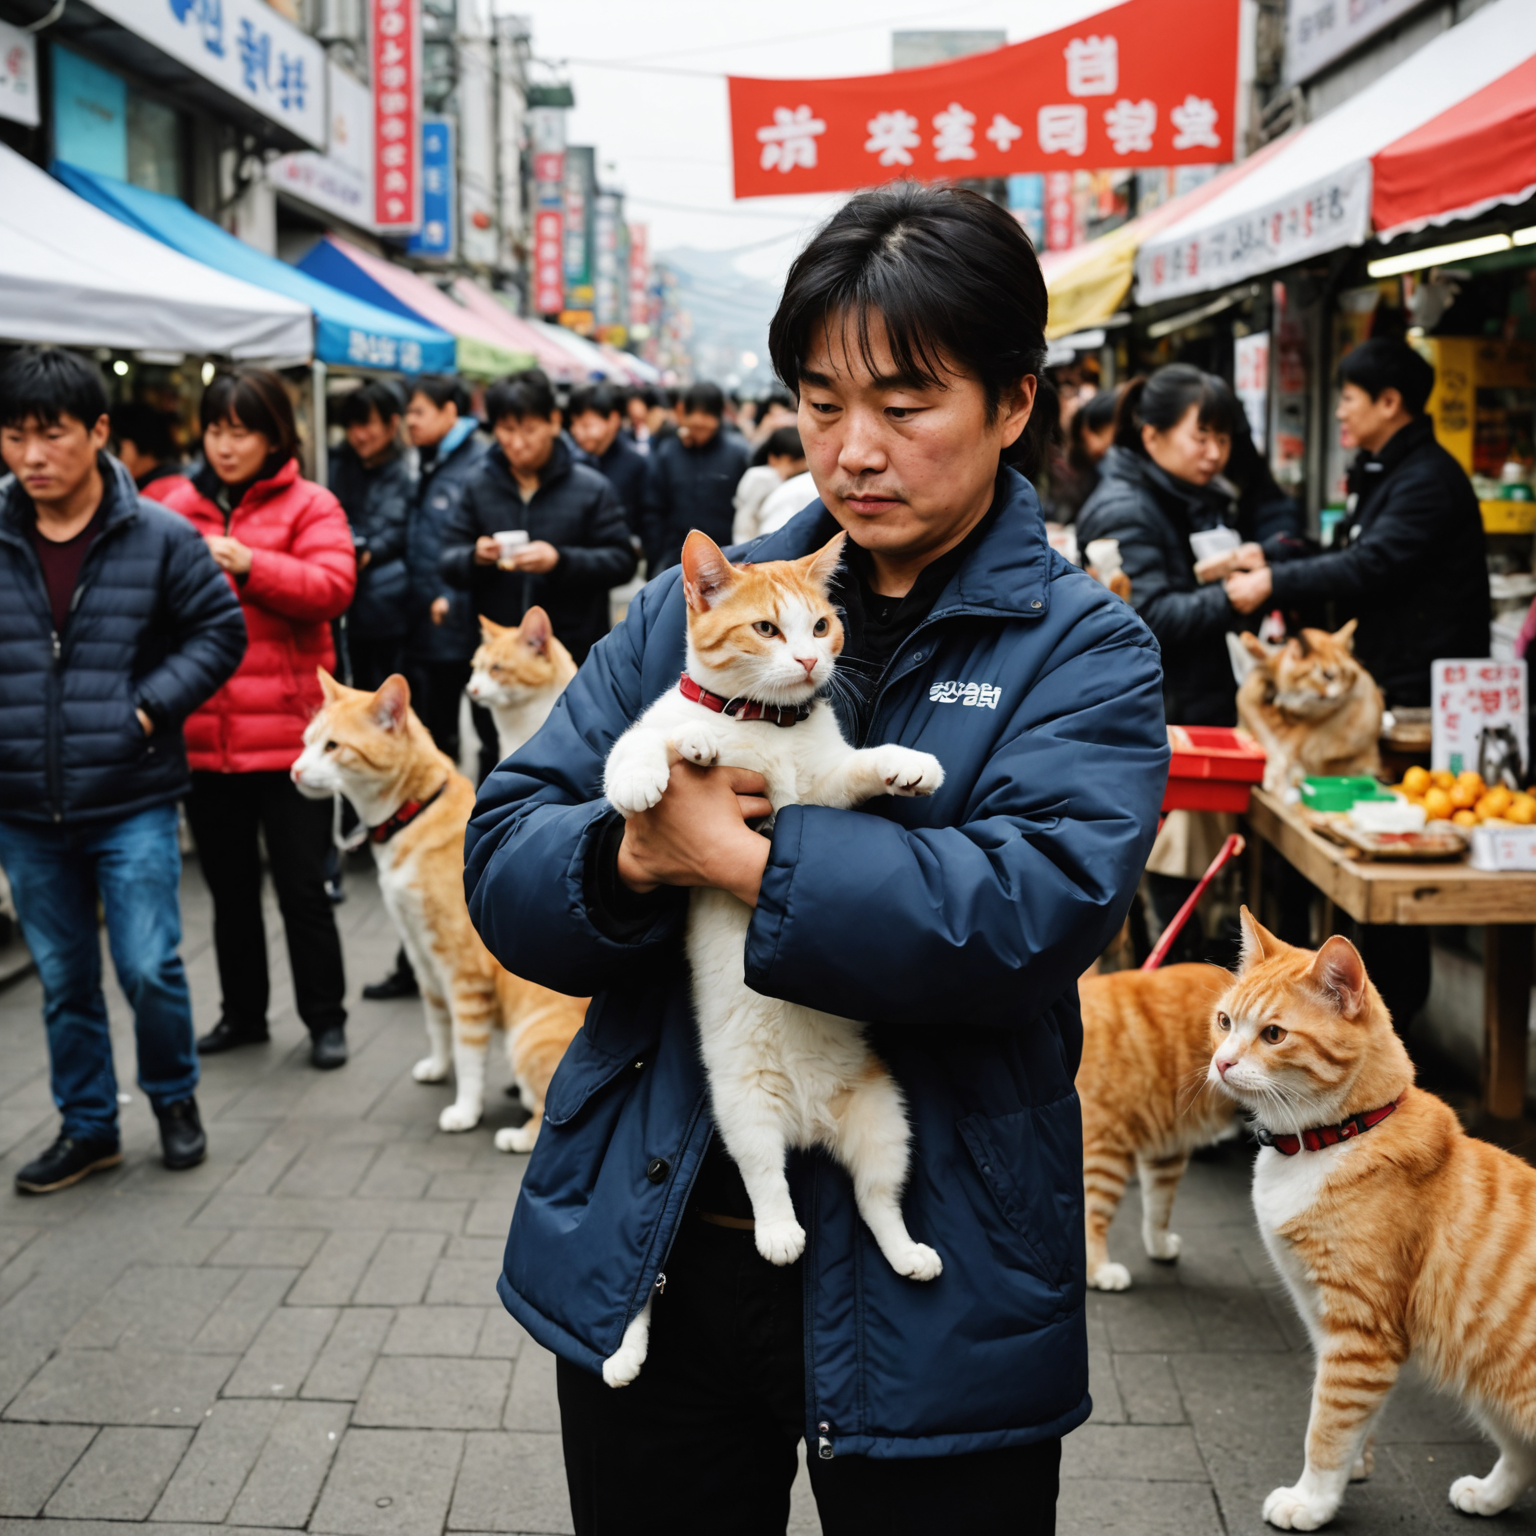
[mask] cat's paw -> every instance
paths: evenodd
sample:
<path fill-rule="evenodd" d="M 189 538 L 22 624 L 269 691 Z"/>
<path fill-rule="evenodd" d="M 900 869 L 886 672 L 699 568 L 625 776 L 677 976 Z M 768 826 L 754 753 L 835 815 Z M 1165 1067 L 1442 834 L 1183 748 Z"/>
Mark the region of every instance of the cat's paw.
<path fill-rule="evenodd" d="M 435 1057 L 430 1056 L 416 1062 L 412 1069 L 413 1079 L 419 1083 L 439 1083 L 447 1080 L 450 1070 L 450 1062 L 446 1059 L 440 1060 Z"/>
<path fill-rule="evenodd" d="M 603 1362 L 602 1373 L 604 1382 L 612 1388 L 619 1388 L 631 1384 L 640 1374 L 647 1352 L 646 1348 L 627 1342 Z"/>
<path fill-rule="evenodd" d="M 439 1117 L 439 1126 L 442 1131 L 456 1133 L 472 1130 L 478 1125 L 481 1117 L 481 1108 L 477 1105 L 467 1105 L 456 1102 L 444 1108 Z"/>
<path fill-rule="evenodd" d="M 723 748 L 717 735 L 705 725 L 691 726 L 668 743 L 681 759 L 705 767 L 715 766 Z"/>
<path fill-rule="evenodd" d="M 493 1142 L 497 1150 L 508 1153 L 527 1153 L 532 1151 L 538 1132 L 537 1126 L 530 1122 L 520 1127 L 507 1127 L 497 1131 Z"/>
<path fill-rule="evenodd" d="M 1170 1263 L 1177 1261 L 1181 1252 L 1182 1240 L 1178 1234 L 1170 1233 L 1152 1234 L 1144 1244 L 1149 1257 L 1157 1262 Z"/>
<path fill-rule="evenodd" d="M 1368 1479 L 1374 1474 L 1374 1450 L 1372 1441 L 1368 1441 L 1351 1470 L 1350 1481 L 1363 1481 Z"/>
<path fill-rule="evenodd" d="M 892 1267 L 897 1273 L 918 1281 L 929 1281 L 938 1277 L 942 1272 L 942 1262 L 937 1252 L 927 1245 L 914 1241 L 906 1252 L 887 1256 Z"/>
<path fill-rule="evenodd" d="M 625 818 L 653 808 L 660 801 L 669 781 L 670 767 L 663 743 L 642 735 L 639 739 L 623 739 L 611 753 L 605 769 L 604 791 L 608 800 Z"/>
<path fill-rule="evenodd" d="M 805 1231 L 796 1220 L 790 1219 L 776 1222 L 758 1221 L 755 1226 L 756 1246 L 761 1256 L 775 1265 L 788 1265 L 798 1260 L 804 1251 L 806 1240 Z"/>
<path fill-rule="evenodd" d="M 1131 1286 L 1131 1276 L 1127 1267 L 1122 1264 L 1114 1262 L 1107 1262 L 1093 1271 L 1087 1278 L 1087 1285 L 1091 1288 L 1106 1291 L 1124 1291 Z"/>
<path fill-rule="evenodd" d="M 876 770 L 890 794 L 901 796 L 927 796 L 935 792 L 943 783 L 944 771 L 937 758 L 930 754 L 893 744 L 887 744 L 874 749 L 876 756 Z"/>
<path fill-rule="evenodd" d="M 1516 1495 L 1505 1488 L 1494 1489 L 1494 1480 L 1492 1476 L 1484 1478 L 1468 1475 L 1454 1480 L 1449 1491 L 1450 1503 L 1463 1513 L 1487 1516 L 1497 1515 L 1509 1507 Z"/>
<path fill-rule="evenodd" d="M 1272 1491 L 1265 1500 L 1262 1509 L 1262 1517 L 1268 1523 L 1281 1529 L 1307 1531 L 1317 1530 L 1329 1523 L 1337 1512 L 1338 1500 L 1314 1495 L 1310 1497 L 1298 1487 L 1283 1487 Z"/>

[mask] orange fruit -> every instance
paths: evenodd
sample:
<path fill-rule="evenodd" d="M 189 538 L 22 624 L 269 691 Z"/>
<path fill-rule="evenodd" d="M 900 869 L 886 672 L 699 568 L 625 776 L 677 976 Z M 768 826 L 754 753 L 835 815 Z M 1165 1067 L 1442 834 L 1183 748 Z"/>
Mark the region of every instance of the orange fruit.
<path fill-rule="evenodd" d="M 1536 798 L 1529 794 L 1521 793 L 1513 796 L 1509 807 L 1505 813 L 1506 819 L 1518 825 L 1529 825 L 1536 824 Z"/>
<path fill-rule="evenodd" d="M 1475 812 L 1469 809 L 1458 809 L 1453 814 L 1451 819 L 1456 825 L 1466 828 L 1474 827 L 1479 823 Z"/>
<path fill-rule="evenodd" d="M 1430 772 L 1431 783 L 1436 787 L 1447 790 L 1456 782 L 1456 776 L 1448 770 L 1442 769 L 1435 769 Z"/>
<path fill-rule="evenodd" d="M 1458 781 L 1473 783 L 1481 787 L 1485 785 L 1481 775 L 1477 771 L 1469 769 L 1463 769 L 1456 776 Z"/>
<path fill-rule="evenodd" d="M 1469 809 L 1477 803 L 1481 796 L 1480 786 L 1459 778 L 1448 792 L 1452 806 L 1458 809 Z"/>
<path fill-rule="evenodd" d="M 1420 797 L 1431 787 L 1432 781 L 1429 771 L 1420 765 L 1409 767 L 1403 776 L 1402 791 L 1410 797 Z"/>
<path fill-rule="evenodd" d="M 1514 797 L 1506 787 L 1497 784 L 1480 797 L 1475 807 L 1480 818 L 1501 817 L 1505 815 L 1513 801 Z"/>
<path fill-rule="evenodd" d="M 1449 793 L 1442 787 L 1434 786 L 1426 794 L 1423 801 L 1429 821 L 1449 819 L 1454 809 Z"/>

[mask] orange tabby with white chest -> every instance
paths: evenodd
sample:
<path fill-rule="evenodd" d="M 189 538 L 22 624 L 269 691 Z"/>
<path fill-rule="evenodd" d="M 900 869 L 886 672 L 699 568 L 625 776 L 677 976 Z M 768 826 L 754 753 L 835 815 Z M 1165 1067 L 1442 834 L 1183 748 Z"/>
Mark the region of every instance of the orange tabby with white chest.
<path fill-rule="evenodd" d="M 324 704 L 305 732 L 305 747 L 290 772 L 295 785 L 311 799 L 345 794 L 368 829 L 382 895 L 419 980 L 431 1052 L 412 1069 L 418 1082 L 441 1082 L 453 1071 L 457 1098 L 439 1116 L 442 1131 L 468 1131 L 482 1116 L 486 1059 L 492 1028 L 504 1029 L 518 1093 L 531 1114 L 524 1126 L 499 1130 L 494 1141 L 500 1151 L 530 1152 L 540 1127 L 546 1091 L 567 1046 L 583 1022 L 588 1000 L 564 996 L 509 974 L 489 953 L 470 921 L 463 890 L 463 842 L 476 793 L 409 708 L 409 687 L 401 675 L 390 676 L 375 694 L 342 686 L 320 668 Z"/>
<path fill-rule="evenodd" d="M 560 695 L 576 675 L 577 667 L 568 650 L 553 634 L 548 615 L 540 606 L 529 607 L 520 625 L 507 628 L 481 616 L 482 643 L 475 652 L 466 692 L 473 701 L 489 709 L 496 725 L 500 757 L 503 761 L 534 735 L 549 715 Z"/>
<path fill-rule="evenodd" d="M 1466 1514 L 1496 1515 L 1536 1480 L 1536 1168 L 1493 1146 L 1468 1137 L 1444 1102 L 1414 1086 L 1414 1066 L 1354 946 L 1336 935 L 1315 953 L 1282 944 L 1243 910 L 1243 965 L 1215 1020 L 1210 1078 L 1257 1122 L 1263 1143 L 1254 1166 L 1253 1201 L 1262 1237 L 1312 1338 L 1317 1360 L 1302 1477 L 1266 1497 L 1262 1517 L 1281 1529 L 1316 1530 L 1334 1518 L 1349 1481 L 1370 1475 L 1370 1429 L 1409 1357 L 1440 1387 L 1458 1398 L 1500 1449 L 1489 1475 L 1459 1477 L 1448 1490 L 1452 1505 Z"/>

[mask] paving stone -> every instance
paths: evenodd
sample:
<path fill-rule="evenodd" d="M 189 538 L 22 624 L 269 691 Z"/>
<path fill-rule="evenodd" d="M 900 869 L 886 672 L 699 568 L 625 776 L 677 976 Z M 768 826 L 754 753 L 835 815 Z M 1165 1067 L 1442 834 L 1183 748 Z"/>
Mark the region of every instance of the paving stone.
<path fill-rule="evenodd" d="M 495 1284 L 501 1272 L 501 1259 L 499 1255 L 492 1264 L 478 1258 L 461 1260 L 444 1258 L 435 1267 L 426 1296 L 427 1302 L 432 1305 L 459 1305 L 482 1307 L 493 1303 L 500 1306 Z"/>
<path fill-rule="evenodd" d="M 467 1356 L 475 1354 L 489 1309 L 451 1306 L 400 1307 L 381 1352 L 387 1355 Z"/>
<path fill-rule="evenodd" d="M 278 1229 L 232 1233 L 207 1260 L 209 1265 L 243 1267 L 266 1265 L 302 1269 L 309 1264 L 328 1235 L 324 1230 L 293 1230 Z"/>
<path fill-rule="evenodd" d="M 192 1348 L 238 1352 L 248 1349 L 270 1315 L 281 1303 L 300 1272 L 292 1268 L 253 1268 L 245 1272 L 191 1341 Z"/>
<path fill-rule="evenodd" d="M 278 1401 L 234 1400 L 218 1402 L 209 1412 L 152 1513 L 157 1521 L 223 1523 L 283 1407 Z"/>
<path fill-rule="evenodd" d="M 354 1299 L 357 1304 L 398 1306 L 415 1304 L 422 1301 L 434 1268 L 445 1242 L 445 1237 L 437 1233 L 408 1231 L 387 1234 L 355 1291 Z"/>
<path fill-rule="evenodd" d="M 306 1140 L 287 1127 L 279 1126 L 224 1183 L 224 1191 L 229 1194 L 263 1195 L 269 1192 L 292 1164 L 304 1151 Z"/>
<path fill-rule="evenodd" d="M 344 1404 L 313 1402 L 285 1402 L 256 1463 L 229 1513 L 232 1524 L 302 1528 L 308 1520 L 347 1427 L 348 1411 Z"/>
<path fill-rule="evenodd" d="M 509 1430 L 542 1430 L 559 1423 L 559 1415 L 554 1355 L 530 1339 L 518 1356 L 503 1418 L 503 1427 Z"/>
<path fill-rule="evenodd" d="M 291 1291 L 288 1302 L 293 1305 L 344 1305 L 349 1301 L 385 1235 L 382 1229 L 336 1230 L 330 1233 Z"/>
<path fill-rule="evenodd" d="M 445 1431 L 350 1429 L 345 1436 L 308 1530 L 315 1533 L 333 1533 L 337 1536 L 441 1536 L 462 1454 L 464 1435 Z"/>
<path fill-rule="evenodd" d="M 1063 1480 L 1057 1511 L 1057 1536 L 1226 1536 L 1211 1488 L 1205 1483 L 1157 1483 L 1103 1477 Z"/>
<path fill-rule="evenodd" d="M 0 1423 L 0 1515 L 26 1517 L 36 1516 L 96 1434 L 96 1429 L 86 1426 Z"/>
<path fill-rule="evenodd" d="M 291 1164 L 272 1190 L 275 1195 L 343 1199 L 354 1193 L 376 1155 L 376 1149 L 369 1147 L 339 1147 L 332 1144 L 311 1145 Z"/>
<path fill-rule="evenodd" d="M 51 1358 L 4 1411 L 7 1419 L 80 1424 L 197 1425 L 237 1363 L 234 1356 L 90 1350 L 64 1352 Z"/>
<path fill-rule="evenodd" d="M 383 1165 L 376 1161 L 358 1188 L 357 1194 L 366 1197 L 379 1197 L 417 1199 L 424 1195 L 433 1175 L 426 1170 L 395 1165 Z"/>
<path fill-rule="evenodd" d="M 504 1245 L 506 1241 L 509 1228 L 512 1202 L 499 1199 L 475 1201 L 461 1230 L 465 1236 L 496 1238 Z M 518 1161 L 526 1164 L 526 1157 L 519 1156 Z"/>
<path fill-rule="evenodd" d="M 1425 1529 L 1465 1531 L 1478 1527 L 1448 1503 L 1451 1483 L 1463 1476 L 1486 1477 L 1498 1456 L 1497 1450 L 1491 1443 L 1416 1443 L 1383 1447 L 1377 1442 L 1377 1475 L 1367 1482 L 1352 1486 L 1346 1499 L 1345 1514 L 1351 1522 L 1374 1511 L 1383 1474 L 1390 1473 L 1412 1485 L 1425 1503 Z M 1527 1488 L 1506 1513 L 1497 1518 L 1498 1531 L 1536 1531 L 1536 1488 Z"/>
<path fill-rule="evenodd" d="M 475 1352 L 479 1357 L 517 1359 L 525 1344 L 531 1343 L 530 1335 L 500 1305 L 488 1309 Z"/>
<path fill-rule="evenodd" d="M 1125 1353 L 1114 1358 L 1114 1369 L 1128 1421 L 1134 1424 L 1180 1424 L 1185 1422 L 1184 1409 L 1166 1356 Z"/>
<path fill-rule="evenodd" d="M 45 1513 L 57 1518 L 142 1520 L 148 1516 L 192 1439 L 193 1430 L 128 1427 L 103 1428 L 45 1506 Z"/>
<path fill-rule="evenodd" d="M 353 1411 L 352 1423 L 367 1426 L 436 1429 L 493 1429 L 499 1426 L 511 1376 L 511 1363 L 499 1360 L 385 1356 L 377 1360 Z"/>
<path fill-rule="evenodd" d="M 338 1229 L 390 1229 L 448 1234 L 464 1231 L 469 1207 L 466 1201 L 415 1201 L 391 1199 L 366 1199 L 356 1195 L 343 1200 L 262 1195 L 231 1194 L 222 1190 L 205 1203 L 196 1220 L 199 1227 L 243 1229 L 272 1227 L 309 1228 L 328 1225 Z"/>
<path fill-rule="evenodd" d="M 351 1401 L 357 1398 L 390 1329 L 394 1313 L 388 1308 L 356 1308 L 343 1311 L 314 1366 L 305 1380 L 300 1394 L 303 1398 Z"/>
<path fill-rule="evenodd" d="M 499 1432 L 468 1434 L 448 1521 L 450 1531 L 567 1533 L 573 1532 L 560 1438 L 557 1433 Z"/>
<path fill-rule="evenodd" d="M 62 1341 L 66 1348 L 112 1349 L 120 1344 L 142 1349 L 181 1349 L 237 1283 L 238 1276 L 222 1269 L 133 1266 L 69 1332 Z"/>
<path fill-rule="evenodd" d="M 1140 1479 L 1147 1481 L 1205 1482 L 1208 1476 L 1192 1431 L 1188 1426 L 1102 1425 L 1087 1424 L 1064 1440 L 1062 1476 Z"/>
<path fill-rule="evenodd" d="M 274 1312 L 224 1388 L 224 1397 L 296 1398 L 338 1316 L 336 1308 L 284 1307 Z"/>

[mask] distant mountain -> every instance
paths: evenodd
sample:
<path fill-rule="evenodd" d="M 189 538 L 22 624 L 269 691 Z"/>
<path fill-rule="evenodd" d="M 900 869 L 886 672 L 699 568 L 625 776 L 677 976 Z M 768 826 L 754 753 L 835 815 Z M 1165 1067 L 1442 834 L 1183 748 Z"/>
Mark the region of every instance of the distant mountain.
<path fill-rule="evenodd" d="M 692 315 L 692 346 L 696 377 L 746 389 L 765 388 L 773 379 L 767 356 L 767 329 L 778 302 L 779 291 L 768 283 L 738 271 L 733 254 L 682 247 L 658 254 L 656 261 L 677 275 L 677 301 Z M 747 367 L 743 361 L 743 353 L 756 355 L 756 367 Z"/>

